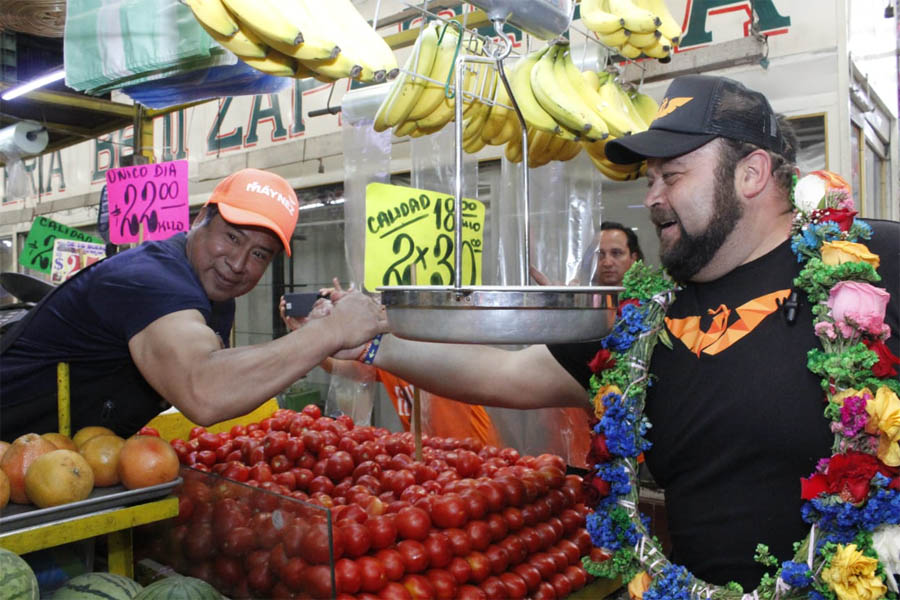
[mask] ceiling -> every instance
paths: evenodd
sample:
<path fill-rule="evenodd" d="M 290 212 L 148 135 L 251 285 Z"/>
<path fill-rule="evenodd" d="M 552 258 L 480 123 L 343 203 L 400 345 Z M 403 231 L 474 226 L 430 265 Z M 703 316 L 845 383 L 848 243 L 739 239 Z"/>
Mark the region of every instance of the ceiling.
<path fill-rule="evenodd" d="M 109 96 L 96 97 L 77 92 L 65 86 L 64 82 L 57 82 L 9 101 L 0 100 L 0 129 L 23 120 L 32 120 L 43 124 L 48 130 L 49 136 L 48 151 L 78 143 L 121 128 L 133 123 L 135 110 L 132 105 L 109 101 Z M 0 80 L 0 92 L 59 68 L 63 65 L 63 46 L 61 37 L 47 37 L 5 29 L 0 35 L 2 51 L 2 76 Z"/>

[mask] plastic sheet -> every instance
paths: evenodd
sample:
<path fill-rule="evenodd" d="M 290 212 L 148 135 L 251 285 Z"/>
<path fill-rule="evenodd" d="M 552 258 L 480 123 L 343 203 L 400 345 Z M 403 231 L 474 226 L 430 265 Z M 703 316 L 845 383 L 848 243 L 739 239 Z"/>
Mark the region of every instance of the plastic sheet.
<path fill-rule="evenodd" d="M 234 64 L 218 66 L 195 70 L 158 80 L 122 88 L 123 92 L 142 105 L 154 109 L 160 109 L 196 101 L 216 98 L 222 96 L 233 96 L 275 93 L 288 88 L 292 83 L 293 79 L 265 74 L 249 66 L 241 60 Z"/>
<path fill-rule="evenodd" d="M 372 410 L 375 398 L 375 390 L 372 382 L 358 381 L 333 374 L 330 378 L 326 400 L 324 414 L 330 417 L 336 417 L 340 415 L 349 415 L 357 426 L 366 426 L 371 425 Z"/>

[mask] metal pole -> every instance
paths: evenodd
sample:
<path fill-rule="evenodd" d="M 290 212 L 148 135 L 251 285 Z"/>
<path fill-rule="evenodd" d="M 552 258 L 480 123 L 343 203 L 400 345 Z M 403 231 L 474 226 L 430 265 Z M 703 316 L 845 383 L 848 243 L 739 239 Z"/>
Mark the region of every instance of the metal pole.
<path fill-rule="evenodd" d="M 456 59 L 454 76 L 455 84 L 455 148 L 456 154 L 455 159 L 454 214 L 454 248 L 455 260 L 454 287 L 458 290 L 462 285 L 462 186 L 463 160 L 463 126 L 462 122 L 463 106 L 462 90 L 463 86 L 463 68 L 467 57 L 463 53 Z"/>

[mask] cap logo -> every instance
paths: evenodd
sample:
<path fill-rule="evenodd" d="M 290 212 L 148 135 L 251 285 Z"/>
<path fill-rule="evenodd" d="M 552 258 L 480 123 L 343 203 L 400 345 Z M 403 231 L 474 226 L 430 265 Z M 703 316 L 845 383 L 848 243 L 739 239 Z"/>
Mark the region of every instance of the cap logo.
<path fill-rule="evenodd" d="M 664 98 L 654 119 L 659 119 L 666 116 L 693 100 L 693 97 L 674 97 L 672 98 Z"/>
<path fill-rule="evenodd" d="M 282 204 L 292 217 L 295 213 L 295 204 L 281 193 L 267 185 L 261 186 L 258 181 L 254 181 L 247 184 L 245 190 L 249 192 L 255 192 L 277 200 L 281 204 Z"/>

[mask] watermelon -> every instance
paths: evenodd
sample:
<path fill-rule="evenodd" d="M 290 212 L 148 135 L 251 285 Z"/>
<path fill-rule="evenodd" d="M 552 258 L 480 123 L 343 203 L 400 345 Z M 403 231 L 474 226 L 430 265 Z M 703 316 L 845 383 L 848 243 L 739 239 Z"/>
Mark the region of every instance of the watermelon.
<path fill-rule="evenodd" d="M 97 572 L 80 575 L 71 579 L 55 591 L 51 600 L 132 600 L 143 587 L 134 580 L 124 576 L 110 573 Z"/>
<path fill-rule="evenodd" d="M 39 586 L 35 575 L 28 563 L 17 554 L 6 549 L 0 548 L 0 588 L 4 600 L 39 600 Z"/>
<path fill-rule="evenodd" d="M 186 576 L 174 575 L 155 582 L 145 587 L 132 600 L 219 600 L 224 597 L 211 585 L 200 579 Z"/>

